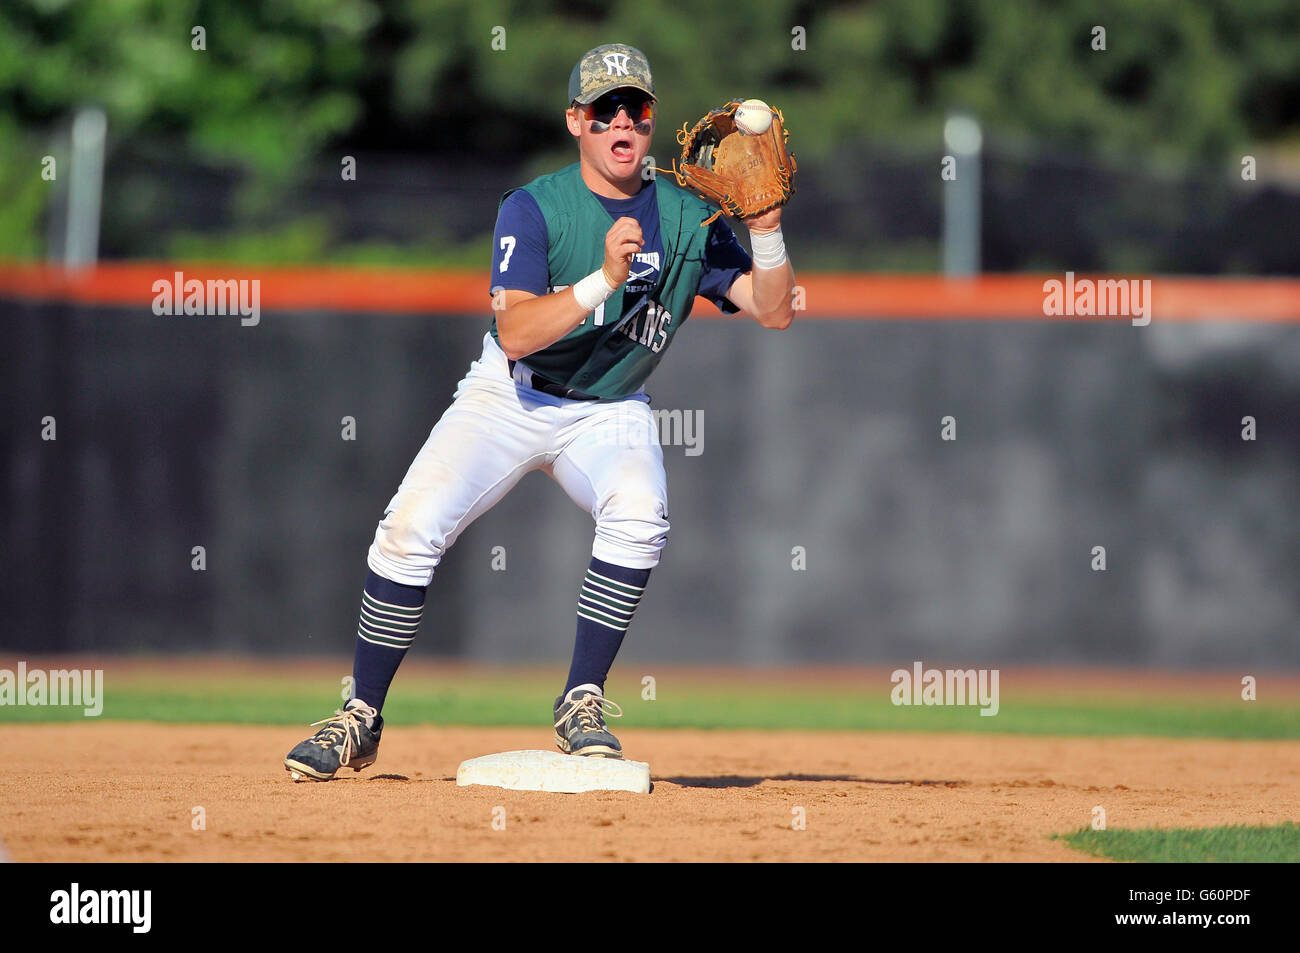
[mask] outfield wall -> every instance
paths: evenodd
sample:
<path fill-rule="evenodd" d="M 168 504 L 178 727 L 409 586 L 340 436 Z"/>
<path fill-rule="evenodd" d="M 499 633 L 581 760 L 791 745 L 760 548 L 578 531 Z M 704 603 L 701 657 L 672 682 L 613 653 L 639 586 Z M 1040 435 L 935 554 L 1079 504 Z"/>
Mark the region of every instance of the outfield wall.
<path fill-rule="evenodd" d="M 626 647 L 626 659 L 753 662 L 947 660 L 1299 666 L 1300 568 L 1300 328 L 1283 320 L 1209 323 L 1045 320 L 843 320 L 823 311 L 778 334 L 743 320 L 692 319 L 648 387 L 657 408 L 683 411 L 694 424 L 693 446 L 666 446 L 673 532 Z M 349 651 L 373 525 L 478 348 L 487 318 L 268 309 L 254 328 L 233 317 L 156 317 L 147 307 L 37 300 L 0 289 L 9 345 L 3 355 L 4 530 L 0 649 L 19 651 L 221 650 L 281 654 Z M 591 523 L 544 474 L 534 474 L 462 536 L 435 579 L 416 651 L 487 660 L 567 661 L 575 593 L 589 554 Z M 1242 440 L 1243 416 L 1256 418 L 1257 440 Z M 941 439 L 943 417 L 956 418 L 956 440 Z M 54 417 L 57 440 L 42 440 L 42 418 Z M 1095 546 L 1105 546 L 1106 571 L 1092 570 Z M 355 440 L 342 440 L 343 417 L 355 418 Z M 203 546 L 206 569 L 194 570 L 193 546 Z M 504 547 L 505 570 L 494 569 L 494 547 Z"/>

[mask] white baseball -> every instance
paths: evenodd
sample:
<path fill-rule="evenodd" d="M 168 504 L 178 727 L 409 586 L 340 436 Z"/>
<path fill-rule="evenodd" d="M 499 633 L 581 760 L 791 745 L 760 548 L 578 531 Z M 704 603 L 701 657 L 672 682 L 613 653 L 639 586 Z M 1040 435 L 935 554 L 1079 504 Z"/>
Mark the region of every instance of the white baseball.
<path fill-rule="evenodd" d="M 773 115 L 771 108 L 764 101 L 757 99 L 748 99 L 739 106 L 734 115 L 736 126 L 743 135 L 760 135 L 764 133 L 770 128 Z"/>

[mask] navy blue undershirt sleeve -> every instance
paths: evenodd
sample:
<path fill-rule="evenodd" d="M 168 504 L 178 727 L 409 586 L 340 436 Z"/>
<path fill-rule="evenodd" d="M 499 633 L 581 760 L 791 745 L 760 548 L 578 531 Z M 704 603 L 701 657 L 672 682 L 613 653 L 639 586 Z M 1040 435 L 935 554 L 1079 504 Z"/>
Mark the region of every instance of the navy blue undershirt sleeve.
<path fill-rule="evenodd" d="M 751 271 L 753 267 L 752 260 L 738 240 L 730 226 L 722 217 L 711 224 L 706 247 L 704 263 L 705 268 L 697 294 L 711 301 L 725 313 L 737 313 L 740 309 L 725 296 L 738 277 Z"/>
<path fill-rule="evenodd" d="M 490 295 L 501 289 L 526 291 L 541 296 L 546 294 L 549 286 L 548 252 L 549 238 L 546 221 L 535 199 L 528 191 L 518 190 L 509 195 L 502 204 L 498 217 L 493 240 L 493 255 L 490 277 Z"/>

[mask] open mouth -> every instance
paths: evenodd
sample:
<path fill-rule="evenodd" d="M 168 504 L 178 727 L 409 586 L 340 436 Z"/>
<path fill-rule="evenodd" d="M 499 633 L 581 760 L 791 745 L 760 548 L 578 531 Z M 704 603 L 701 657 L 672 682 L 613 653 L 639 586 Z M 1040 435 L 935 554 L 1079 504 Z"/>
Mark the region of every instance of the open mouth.
<path fill-rule="evenodd" d="M 630 138 L 624 136 L 615 138 L 611 145 L 611 153 L 616 161 L 625 162 L 633 161 L 634 155 L 634 150 L 632 142 Z"/>

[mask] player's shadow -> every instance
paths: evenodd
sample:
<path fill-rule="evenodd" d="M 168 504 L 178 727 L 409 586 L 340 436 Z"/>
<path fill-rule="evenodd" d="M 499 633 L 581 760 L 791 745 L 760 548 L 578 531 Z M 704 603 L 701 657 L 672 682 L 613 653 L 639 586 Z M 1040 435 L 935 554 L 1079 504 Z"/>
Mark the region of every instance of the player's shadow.
<path fill-rule="evenodd" d="M 960 787 L 969 783 L 962 780 L 932 779 L 898 779 L 872 778 L 846 775 L 783 774 L 770 776 L 745 776 L 731 775 L 672 777 L 657 779 L 684 787 L 701 788 L 741 788 L 755 786 L 765 781 L 808 781 L 853 782 L 867 784 L 950 787 Z"/>

